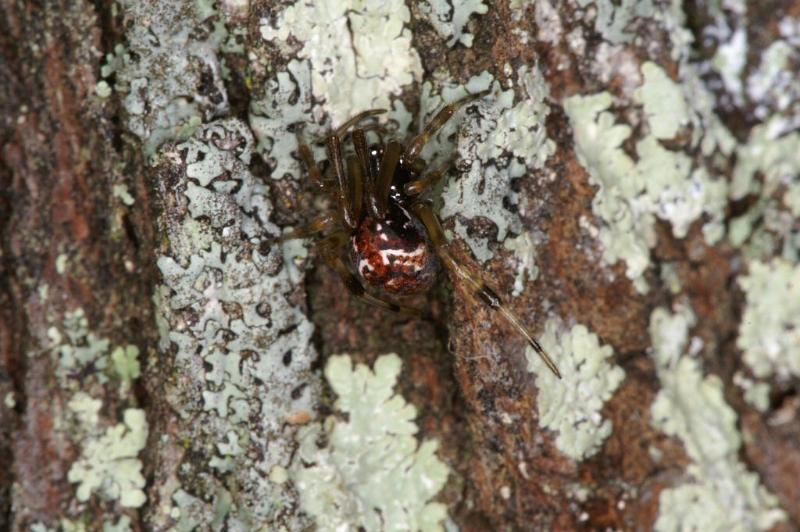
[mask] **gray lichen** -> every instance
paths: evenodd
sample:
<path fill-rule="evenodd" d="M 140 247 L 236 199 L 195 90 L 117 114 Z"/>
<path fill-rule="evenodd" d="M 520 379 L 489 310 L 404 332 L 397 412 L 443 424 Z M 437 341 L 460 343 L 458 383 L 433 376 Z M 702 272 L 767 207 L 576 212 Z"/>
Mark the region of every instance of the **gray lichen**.
<path fill-rule="evenodd" d="M 459 177 L 448 182 L 442 193 L 443 204 L 440 213 L 442 218 L 457 217 L 456 231 L 469 245 L 478 260 L 484 262 L 493 256 L 486 238 L 470 236 L 462 223 L 479 216 L 492 221 L 497 228 L 496 240 L 502 242 L 510 232 L 522 233 L 519 215 L 503 206 L 506 200 L 524 210 L 511 187 L 512 180 L 522 177 L 531 169 L 541 169 L 555 150 L 555 143 L 547 137 L 544 122 L 549 112 L 546 99 L 550 91 L 537 68 L 521 67 L 517 73 L 518 83 L 523 96 L 515 104 L 515 91 L 511 89 L 505 91 L 487 74 L 474 78 L 462 90 L 464 95 L 467 87 L 471 92 L 491 88 L 492 92 L 486 103 L 476 107 L 478 112 L 461 124 L 453 124 L 462 131 L 458 141 L 458 150 L 463 171 Z M 435 155 L 436 143 L 430 149 Z"/>
<path fill-rule="evenodd" d="M 475 13 L 484 15 L 488 10 L 488 6 L 484 4 L 482 0 L 424 0 L 418 3 L 419 9 L 441 37 L 446 40 L 449 47 L 460 43 L 467 47 L 471 47 L 474 36 L 464 29 L 468 22 L 471 15 Z"/>
<path fill-rule="evenodd" d="M 281 11 L 275 20 L 264 20 L 261 26 L 261 34 L 265 40 L 278 42 L 288 53 L 308 62 L 311 75 L 311 88 L 316 99 L 326 102 L 326 110 L 336 124 L 361 111 L 374 108 L 391 108 L 389 97 L 421 77 L 422 71 L 418 54 L 411 46 L 411 32 L 406 26 L 410 19 L 410 13 L 405 3 L 399 0 L 366 3 L 354 0 L 320 4 L 299 1 Z M 290 35 L 303 44 L 295 55 L 289 40 Z"/>
<path fill-rule="evenodd" d="M 277 247 L 260 252 L 260 242 L 278 233 L 278 228 L 268 222 L 272 208 L 267 197 L 268 188 L 253 177 L 248 169 L 254 141 L 247 125 L 233 119 L 209 123 L 184 143 L 161 150 L 156 164 L 165 188 L 165 207 L 159 223 L 169 242 L 158 261 L 165 283 L 155 298 L 162 326 L 161 350 L 173 358 L 178 385 L 172 387 L 167 399 L 185 421 L 179 435 L 204 462 L 184 462 L 181 468 L 184 486 L 174 486 L 173 497 L 175 508 L 158 517 L 162 524 L 187 519 L 208 524 L 219 517 L 221 501 L 237 496 L 221 519 L 233 528 L 252 527 L 261 522 L 275 522 L 283 508 L 293 504 L 294 496 L 289 489 L 266 479 L 273 467 L 287 465 L 293 448 L 293 420 L 309 419 L 315 402 L 314 381 L 308 368 L 316 355 L 309 343 L 312 327 L 300 309 L 289 301 L 293 288 Z M 297 517 L 287 516 L 286 526 L 298 526 Z"/>
<path fill-rule="evenodd" d="M 228 101 L 222 78 L 222 65 L 217 53 L 227 37 L 227 32 L 212 9 L 207 9 L 206 2 L 183 0 L 159 0 L 155 2 L 140 2 L 133 0 L 120 0 L 120 5 L 126 18 L 132 22 L 126 32 L 126 46 L 118 45 L 108 59 L 102 73 L 104 76 L 115 75 L 114 89 L 123 95 L 122 102 L 127 114 L 127 128 L 143 141 L 145 155 L 152 156 L 159 145 L 170 140 L 186 138 L 203 122 L 228 112 Z"/>

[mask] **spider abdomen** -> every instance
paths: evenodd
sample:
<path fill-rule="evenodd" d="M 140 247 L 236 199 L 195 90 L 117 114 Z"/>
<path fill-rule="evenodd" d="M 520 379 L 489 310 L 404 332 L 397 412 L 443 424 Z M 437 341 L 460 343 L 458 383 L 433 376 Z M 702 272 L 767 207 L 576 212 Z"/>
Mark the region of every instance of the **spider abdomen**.
<path fill-rule="evenodd" d="M 387 216 L 381 220 L 366 216 L 352 234 L 352 253 L 354 265 L 359 275 L 368 283 L 389 293 L 400 295 L 407 295 L 426 291 L 434 284 L 439 270 L 439 262 L 423 225 L 400 206 L 395 204 L 390 206 Z"/>

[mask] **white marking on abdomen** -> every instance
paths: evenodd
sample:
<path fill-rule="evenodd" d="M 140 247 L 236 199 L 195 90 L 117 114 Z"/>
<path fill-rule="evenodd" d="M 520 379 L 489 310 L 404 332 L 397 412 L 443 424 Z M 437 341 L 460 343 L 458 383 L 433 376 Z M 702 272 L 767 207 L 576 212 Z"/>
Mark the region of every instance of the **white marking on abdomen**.
<path fill-rule="evenodd" d="M 396 249 L 380 250 L 379 252 L 384 264 L 389 265 L 391 264 L 390 258 L 398 259 L 405 264 L 409 263 L 411 259 L 421 256 L 425 253 L 425 248 L 424 244 L 420 244 L 415 250 L 410 252 L 400 249 Z M 413 263 L 414 270 L 418 272 L 418 271 L 422 270 L 422 266 L 415 263 Z"/>

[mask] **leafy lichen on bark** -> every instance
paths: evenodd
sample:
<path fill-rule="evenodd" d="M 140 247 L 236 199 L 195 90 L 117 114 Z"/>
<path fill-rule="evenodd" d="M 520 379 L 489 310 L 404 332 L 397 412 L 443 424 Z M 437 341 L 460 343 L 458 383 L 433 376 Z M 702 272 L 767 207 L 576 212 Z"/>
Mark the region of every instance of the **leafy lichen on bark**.
<path fill-rule="evenodd" d="M 169 526 L 194 527 L 301 526 L 312 518 L 301 514 L 288 467 L 294 423 L 306 423 L 331 403 L 312 367 L 308 314 L 317 326 L 320 356 L 350 351 L 357 362 L 372 362 L 379 353 L 399 352 L 405 360 L 397 391 L 417 407 L 421 439 L 435 437 L 452 472 L 438 500 L 461 528 L 670 528 L 703 521 L 705 509 L 725 499 L 751 529 L 797 525 L 799 459 L 792 308 L 780 306 L 781 286 L 790 290 L 798 254 L 797 91 L 790 81 L 798 63 L 798 13 L 735 2 L 713 3 L 516 0 L 492 2 L 431 1 L 419 6 L 346 3 L 330 12 L 304 2 L 253 2 L 119 2 L 119 10 L 98 13 L 88 2 L 62 3 L 35 14 L 10 1 L 4 5 L 3 61 L 2 183 L 11 185 L 3 218 L 3 359 L 0 449 L 10 449 L 16 482 L 0 477 L 15 506 L 10 526 Z M 536 383 L 526 368 L 522 341 L 455 286 L 452 308 L 442 288 L 426 300 L 440 324 L 387 316 L 352 301 L 336 278 L 322 268 L 303 273 L 315 251 L 299 245 L 261 250 L 261 240 L 303 220 L 296 207 L 308 205 L 299 164 L 292 154 L 300 127 L 311 141 L 355 111 L 376 105 L 391 107 L 389 122 L 399 137 L 420 126 L 437 105 L 491 85 L 492 98 L 455 119 L 427 154 L 446 157 L 456 146 L 461 159 L 449 181 L 443 211 L 458 257 L 478 260 L 524 321 L 546 336 L 549 317 L 583 340 L 575 350 L 576 376 L 590 360 L 608 359 L 607 367 L 578 378 L 577 391 L 595 389 L 592 376 L 606 378 L 599 403 L 583 414 L 600 436 L 566 453 L 544 404 L 561 398 L 552 383 Z M 140 459 L 149 482 L 142 502 L 135 474 L 123 502 L 115 474 L 90 454 L 130 434 L 122 462 L 132 471 Z M 696 319 L 682 331 L 658 326 L 666 308 L 685 309 Z M 721 437 L 693 447 L 700 415 L 712 416 Z M 87 327 L 76 346 L 64 336 L 76 309 L 84 309 Z M 150 436 L 141 454 L 142 424 L 129 414 L 144 409 Z M 705 403 L 694 415 L 679 408 L 683 401 Z M 748 323 L 775 329 L 777 339 L 767 339 Z M 672 366 L 661 357 L 682 338 Z M 767 319 L 764 309 L 778 305 L 782 310 Z M 157 166 L 145 169 L 140 161 L 153 156 Z M 154 290 L 158 326 L 150 314 Z"/>

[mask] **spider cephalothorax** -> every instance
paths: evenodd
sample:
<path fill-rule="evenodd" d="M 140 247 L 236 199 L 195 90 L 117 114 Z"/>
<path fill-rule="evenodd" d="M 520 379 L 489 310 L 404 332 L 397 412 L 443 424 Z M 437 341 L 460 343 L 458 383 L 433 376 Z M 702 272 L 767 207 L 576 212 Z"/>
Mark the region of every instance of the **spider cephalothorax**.
<path fill-rule="evenodd" d="M 324 192 L 330 194 L 338 205 L 334 211 L 317 217 L 307 225 L 284 235 L 283 239 L 317 236 L 321 255 L 340 276 L 353 294 L 369 303 L 396 311 L 415 311 L 386 297 L 409 295 L 424 292 L 432 287 L 442 266 L 460 281 L 482 302 L 501 315 L 523 335 L 556 376 L 560 375 L 555 365 L 527 329 L 482 278 L 471 273 L 459 264 L 449 252 L 441 225 L 426 196 L 446 172 L 442 169 L 426 172 L 426 164 L 420 157 L 421 150 L 431 138 L 460 107 L 487 93 L 468 96 L 444 107 L 419 134 L 404 145 L 396 141 L 367 145 L 365 129 L 355 127 L 363 120 L 386 111 L 371 110 L 360 113 L 343 124 L 327 137 L 328 167 L 324 176 L 305 142 L 299 141 L 299 153 L 305 164 L 312 183 Z M 347 139 L 351 141 L 352 151 L 342 149 Z M 374 289 L 365 291 L 362 280 Z"/>

